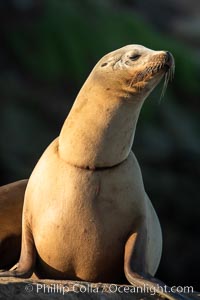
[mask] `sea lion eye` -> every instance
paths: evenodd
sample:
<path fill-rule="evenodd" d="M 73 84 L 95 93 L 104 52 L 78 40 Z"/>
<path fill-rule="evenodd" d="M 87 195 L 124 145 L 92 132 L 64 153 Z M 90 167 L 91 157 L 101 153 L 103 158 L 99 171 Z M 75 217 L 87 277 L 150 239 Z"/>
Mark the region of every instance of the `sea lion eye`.
<path fill-rule="evenodd" d="M 131 55 L 129 58 L 130 60 L 135 61 L 139 59 L 141 55 L 137 54 L 133 54 L 135 55 Z"/>

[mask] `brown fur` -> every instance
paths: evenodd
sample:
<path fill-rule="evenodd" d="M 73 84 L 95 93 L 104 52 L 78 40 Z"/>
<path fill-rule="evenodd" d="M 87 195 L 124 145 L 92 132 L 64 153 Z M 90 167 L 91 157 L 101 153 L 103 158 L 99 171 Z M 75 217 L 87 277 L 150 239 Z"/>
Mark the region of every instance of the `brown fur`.
<path fill-rule="evenodd" d="M 8 184 L 0 187 L 0 269 L 9 268 L 16 263 L 19 258 L 21 247 L 22 215 L 22 210 L 24 199 L 24 195 L 28 180 L 23 180 Z"/>

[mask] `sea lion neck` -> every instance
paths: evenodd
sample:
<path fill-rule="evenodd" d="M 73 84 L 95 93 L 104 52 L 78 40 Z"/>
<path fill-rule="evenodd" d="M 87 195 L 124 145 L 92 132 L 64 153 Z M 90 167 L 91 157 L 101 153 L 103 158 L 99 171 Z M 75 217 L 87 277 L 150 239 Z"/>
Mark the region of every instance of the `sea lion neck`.
<path fill-rule="evenodd" d="M 125 160 L 129 155 L 133 141 L 136 125 L 138 118 L 141 105 L 138 101 L 133 101 L 133 99 L 124 99 L 120 90 L 116 87 L 112 88 L 112 84 L 109 89 L 106 84 L 100 84 L 98 80 L 92 72 L 79 93 L 71 110 L 62 128 L 59 138 L 59 154 L 62 159 L 71 164 L 79 167 L 93 169 L 98 168 L 115 166 Z"/>

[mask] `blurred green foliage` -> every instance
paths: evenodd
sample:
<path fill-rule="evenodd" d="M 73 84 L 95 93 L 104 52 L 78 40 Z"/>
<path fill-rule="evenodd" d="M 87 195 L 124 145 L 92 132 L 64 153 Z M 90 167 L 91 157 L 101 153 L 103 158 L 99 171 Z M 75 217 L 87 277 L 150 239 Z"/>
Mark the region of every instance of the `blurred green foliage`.
<path fill-rule="evenodd" d="M 191 92 L 196 95 L 200 95 L 198 77 L 199 67 L 196 62 L 196 59 L 188 47 L 176 41 L 171 38 L 154 31 L 142 18 L 132 11 L 115 9 L 109 4 L 99 5 L 91 1 L 85 1 L 83 6 L 82 1 L 63 1 L 47 0 L 43 8 L 43 11 L 37 19 L 26 26 L 22 23 L 17 26 L 13 29 L 6 32 L 5 36 L 7 41 L 21 64 L 34 76 L 42 80 L 51 81 L 56 81 L 63 77 L 72 78 L 75 83 L 80 85 L 95 62 L 104 54 L 123 45 L 136 43 L 145 45 L 150 48 L 155 49 L 166 49 L 170 51 L 174 54 L 176 60 L 177 70 L 176 83 L 182 91 Z"/>

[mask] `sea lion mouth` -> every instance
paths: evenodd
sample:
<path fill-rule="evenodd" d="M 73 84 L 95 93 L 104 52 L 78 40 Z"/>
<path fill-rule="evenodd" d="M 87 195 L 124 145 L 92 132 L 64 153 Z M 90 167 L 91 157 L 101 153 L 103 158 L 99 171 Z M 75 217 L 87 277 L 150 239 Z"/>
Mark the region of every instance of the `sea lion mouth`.
<path fill-rule="evenodd" d="M 168 80 L 173 78 L 175 69 L 175 66 L 174 59 L 171 53 L 167 51 L 164 56 L 164 57 L 162 56 L 159 60 L 159 56 L 156 61 L 156 57 L 153 61 L 151 65 L 146 68 L 145 69 L 143 73 L 144 75 L 143 79 L 145 80 L 145 77 L 149 78 L 149 76 L 151 77 L 155 75 L 161 71 L 164 71 L 165 75 L 168 79 Z"/>

